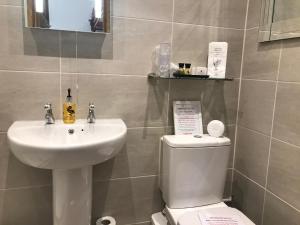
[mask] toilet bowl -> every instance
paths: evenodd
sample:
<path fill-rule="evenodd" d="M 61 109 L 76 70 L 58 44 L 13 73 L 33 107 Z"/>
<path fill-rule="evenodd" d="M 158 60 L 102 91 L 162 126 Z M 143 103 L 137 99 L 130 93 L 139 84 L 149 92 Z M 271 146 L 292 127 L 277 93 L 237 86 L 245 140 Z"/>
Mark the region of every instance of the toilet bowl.
<path fill-rule="evenodd" d="M 189 225 L 226 224 L 222 221 L 230 221 L 227 224 L 242 225 L 256 225 L 239 210 L 227 206 L 223 201 L 223 194 L 226 178 L 227 169 L 230 153 L 230 139 L 223 137 L 212 137 L 208 135 L 198 136 L 166 135 L 161 139 L 160 160 L 160 188 L 162 192 L 162 196 L 166 204 L 164 211 L 152 215 L 151 219 L 153 225 Z M 209 221 L 216 221 L 223 223 L 209 223 Z"/>

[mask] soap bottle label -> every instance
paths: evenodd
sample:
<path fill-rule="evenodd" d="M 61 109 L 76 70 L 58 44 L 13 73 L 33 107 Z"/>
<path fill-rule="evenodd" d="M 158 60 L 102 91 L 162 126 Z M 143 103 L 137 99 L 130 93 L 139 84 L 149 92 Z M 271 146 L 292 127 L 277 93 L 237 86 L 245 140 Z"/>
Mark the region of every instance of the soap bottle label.
<path fill-rule="evenodd" d="M 76 117 L 75 118 L 76 105 L 74 104 L 69 104 L 65 103 L 63 109 L 63 119 L 64 123 L 70 124 L 75 123 Z"/>

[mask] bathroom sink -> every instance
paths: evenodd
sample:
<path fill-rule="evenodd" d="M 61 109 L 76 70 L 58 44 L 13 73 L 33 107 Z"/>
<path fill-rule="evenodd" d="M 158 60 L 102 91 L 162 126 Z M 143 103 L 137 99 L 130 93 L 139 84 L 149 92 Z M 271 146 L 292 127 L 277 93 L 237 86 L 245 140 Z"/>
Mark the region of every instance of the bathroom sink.
<path fill-rule="evenodd" d="M 121 149 L 125 143 L 127 128 L 124 122 L 120 119 L 99 119 L 94 123 L 89 123 L 85 120 L 78 120 L 73 124 L 65 124 L 61 121 L 56 121 L 55 124 L 45 124 L 45 121 L 18 121 L 13 123 L 9 129 L 7 134 L 11 150 L 18 159 L 24 163 L 31 166 L 44 169 L 52 169 L 53 181 L 53 203 L 54 207 L 53 214 L 53 225 L 76 225 L 91 224 L 92 192 L 92 166 L 105 161 L 115 156 Z"/>
<path fill-rule="evenodd" d="M 86 123 L 86 120 L 77 120 L 75 124 L 65 124 L 61 121 L 56 121 L 56 124 L 46 125 L 44 121 L 18 121 L 12 124 L 8 131 L 8 137 L 11 149 L 15 156 L 22 162 L 31 166 L 46 169 L 68 169 L 79 168 L 100 163 L 114 157 L 121 149 L 125 141 L 127 129 L 125 123 L 120 119 L 106 119 L 98 120 L 93 124 Z"/>

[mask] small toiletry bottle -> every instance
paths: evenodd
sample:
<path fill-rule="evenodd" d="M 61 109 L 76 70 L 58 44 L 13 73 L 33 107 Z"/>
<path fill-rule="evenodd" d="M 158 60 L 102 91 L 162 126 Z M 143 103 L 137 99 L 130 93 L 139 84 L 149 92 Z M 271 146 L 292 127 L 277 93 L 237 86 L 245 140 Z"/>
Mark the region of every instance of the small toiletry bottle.
<path fill-rule="evenodd" d="M 71 91 L 70 87 L 68 90 L 68 94 L 66 98 L 66 102 L 63 105 L 63 119 L 64 123 L 69 124 L 75 123 L 76 117 L 75 118 L 76 105 L 72 100 Z"/>
<path fill-rule="evenodd" d="M 162 43 L 160 44 L 159 55 L 159 75 L 160 77 L 164 77 L 166 78 L 170 77 L 170 65 L 171 51 L 171 47 L 169 43 Z"/>
<path fill-rule="evenodd" d="M 189 63 L 185 63 L 185 74 L 189 75 L 191 71 L 191 64 Z"/>
<path fill-rule="evenodd" d="M 180 74 L 184 74 L 184 63 L 180 63 L 178 64 L 179 66 L 179 70 L 178 70 Z"/>

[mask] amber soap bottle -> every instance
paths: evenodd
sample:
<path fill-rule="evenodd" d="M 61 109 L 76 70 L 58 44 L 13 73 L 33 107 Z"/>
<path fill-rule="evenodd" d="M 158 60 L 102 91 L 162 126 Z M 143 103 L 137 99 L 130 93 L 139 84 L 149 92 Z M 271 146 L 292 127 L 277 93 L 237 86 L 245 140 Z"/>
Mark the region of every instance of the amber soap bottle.
<path fill-rule="evenodd" d="M 69 87 L 68 92 L 68 94 L 66 98 L 66 100 L 63 105 L 63 122 L 67 124 L 71 124 L 75 123 L 76 119 L 75 113 L 76 111 L 76 104 L 73 102 L 71 94 L 71 90 Z"/>

